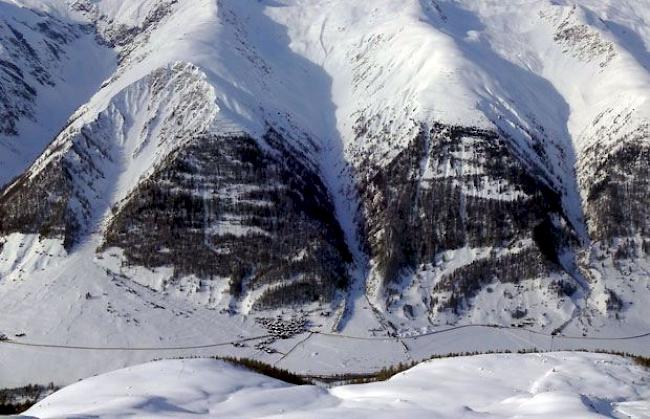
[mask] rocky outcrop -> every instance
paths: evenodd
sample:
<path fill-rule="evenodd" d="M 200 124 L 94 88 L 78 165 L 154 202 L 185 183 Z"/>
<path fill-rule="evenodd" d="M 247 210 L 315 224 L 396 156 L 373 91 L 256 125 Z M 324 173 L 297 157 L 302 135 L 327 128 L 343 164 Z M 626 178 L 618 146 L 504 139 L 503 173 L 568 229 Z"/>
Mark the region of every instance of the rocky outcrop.
<path fill-rule="evenodd" d="M 173 12 L 173 8 L 178 2 L 178 0 L 163 0 L 149 1 L 138 7 L 143 7 L 146 12 L 140 22 L 133 22 L 125 23 L 121 22 L 114 16 L 106 14 L 102 7 L 95 2 L 87 0 L 77 0 L 70 5 L 71 9 L 80 13 L 87 19 L 92 22 L 96 29 L 99 41 L 109 46 L 120 50 L 121 61 L 123 60 L 142 43 L 146 42 L 147 37 L 150 33 L 159 23 Z M 138 41 L 135 41 L 142 36 L 145 38 Z"/>
<path fill-rule="evenodd" d="M 0 135 L 13 136 L 18 135 L 18 123 L 22 118 L 33 119 L 38 89 L 43 86 L 54 86 L 57 81 L 56 71 L 66 57 L 66 46 L 86 32 L 89 28 L 79 25 L 68 24 L 54 17 L 16 8 L 3 3 L 0 7 L 0 42 L 2 46 L 0 50 Z"/>

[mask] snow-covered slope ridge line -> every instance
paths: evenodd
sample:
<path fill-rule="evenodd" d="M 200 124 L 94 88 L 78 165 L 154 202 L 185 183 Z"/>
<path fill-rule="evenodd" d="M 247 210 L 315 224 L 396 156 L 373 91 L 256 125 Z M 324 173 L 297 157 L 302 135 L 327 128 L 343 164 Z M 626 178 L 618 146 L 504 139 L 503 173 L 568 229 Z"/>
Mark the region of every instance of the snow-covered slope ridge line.
<path fill-rule="evenodd" d="M 213 416 L 234 418 L 255 417 L 383 417 L 389 418 L 394 416 L 450 418 L 476 415 L 492 418 L 527 417 L 545 418 L 566 417 L 615 417 L 644 418 L 650 408 L 647 370 L 617 356 L 567 353 L 552 353 L 536 355 L 489 355 L 430 361 L 415 367 L 384 382 L 369 384 L 341 386 L 325 389 L 314 386 L 294 386 L 247 371 L 220 361 L 206 360 L 159 361 L 91 378 L 67 387 L 42 401 L 25 414 L 43 418 L 53 418 L 70 416 L 129 417 L 174 417 Z"/>
<path fill-rule="evenodd" d="M 106 108 L 94 116 L 88 109 L 82 109 L 73 117 L 73 121 L 56 139 L 30 169 L 3 192 L 2 211 L 3 215 L 2 228 L 5 233 L 18 232 L 40 234 L 45 237 L 58 236 L 71 246 L 82 234 L 88 234 L 129 191 L 145 178 L 156 164 L 194 135 L 205 131 L 210 125 L 217 111 L 212 87 L 205 82 L 205 76 L 193 65 L 178 63 L 153 71 L 150 75 L 128 87 L 113 98 Z"/>

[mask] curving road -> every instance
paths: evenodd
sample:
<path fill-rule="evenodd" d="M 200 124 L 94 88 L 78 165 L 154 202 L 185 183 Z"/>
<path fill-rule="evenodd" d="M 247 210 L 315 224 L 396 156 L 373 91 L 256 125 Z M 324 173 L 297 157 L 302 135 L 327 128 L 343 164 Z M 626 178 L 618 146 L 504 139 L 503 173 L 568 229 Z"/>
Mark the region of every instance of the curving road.
<path fill-rule="evenodd" d="M 484 324 L 472 324 L 456 326 L 441 330 L 437 330 L 412 336 L 389 336 L 383 337 L 361 336 L 357 336 L 317 331 L 308 331 L 306 337 L 300 341 L 288 352 L 281 358 L 283 359 L 290 354 L 293 349 L 308 340 L 311 336 L 316 334 L 335 338 L 372 341 L 416 340 L 424 337 L 452 332 L 457 330 L 469 328 L 490 328 L 504 330 L 509 330 L 524 331 L 546 337 L 576 340 L 592 340 L 596 341 L 603 340 L 608 341 L 631 340 L 650 336 L 650 332 L 630 336 L 616 337 L 575 336 L 557 335 L 553 335 L 525 328 Z M 58 349 L 91 350 L 96 351 L 167 351 L 201 349 L 225 346 L 273 337 L 269 334 L 236 340 L 188 346 L 158 347 L 114 347 L 92 346 L 70 345 L 25 342 L 8 339 L 4 341 L 0 341 L 0 344 L 4 344 L 31 347 Z"/>

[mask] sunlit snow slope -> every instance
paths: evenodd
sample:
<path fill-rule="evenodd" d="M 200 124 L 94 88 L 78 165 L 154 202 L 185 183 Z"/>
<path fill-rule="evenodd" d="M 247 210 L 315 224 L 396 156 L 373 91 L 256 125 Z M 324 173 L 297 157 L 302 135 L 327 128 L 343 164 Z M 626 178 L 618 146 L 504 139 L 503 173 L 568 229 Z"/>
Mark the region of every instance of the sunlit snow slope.
<path fill-rule="evenodd" d="M 130 368 L 88 379 L 65 388 L 44 400 L 28 411 L 25 415 L 46 418 L 78 416 L 107 417 L 226 417 L 230 418 L 305 417 L 331 418 L 344 416 L 353 418 L 368 417 L 452 418 L 467 417 L 504 418 L 516 417 L 555 418 L 559 417 L 588 418 L 610 417 L 645 418 L 650 410 L 647 371 L 622 358 L 604 355 L 565 353 L 553 353 L 538 355 L 492 355 L 431 361 L 420 365 L 383 382 L 368 384 L 338 386 L 327 389 L 309 385 L 301 386 L 290 385 L 214 360 L 190 360 L 162 361 Z"/>

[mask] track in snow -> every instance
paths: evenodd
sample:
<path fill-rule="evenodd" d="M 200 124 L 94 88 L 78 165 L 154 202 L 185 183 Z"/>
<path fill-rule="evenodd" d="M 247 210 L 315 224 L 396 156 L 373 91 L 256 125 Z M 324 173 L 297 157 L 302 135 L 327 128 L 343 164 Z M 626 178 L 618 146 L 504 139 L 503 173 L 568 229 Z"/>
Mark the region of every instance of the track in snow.
<path fill-rule="evenodd" d="M 191 346 L 165 347 L 109 347 L 87 346 L 80 346 L 62 345 L 24 342 L 20 342 L 13 340 L 7 340 L 1 343 L 22 346 L 43 348 L 56 349 L 92 350 L 93 351 L 149 351 L 182 350 L 203 349 L 222 346 L 226 346 L 234 344 L 247 342 L 271 337 L 271 335 L 263 335 L 259 336 L 231 341 Z"/>
<path fill-rule="evenodd" d="M 568 336 L 547 334 L 533 330 L 524 328 L 489 325 L 461 325 L 442 330 L 428 332 L 413 336 L 395 337 L 365 337 L 314 331 L 306 332 L 308 336 L 297 343 L 285 354 L 276 363 L 281 361 L 288 356 L 299 346 L 304 343 L 311 337 L 316 334 L 336 338 L 369 341 L 388 341 L 415 340 L 429 336 L 443 334 L 462 329 L 471 328 L 491 328 L 503 330 L 510 330 L 523 331 L 546 337 L 577 340 L 599 340 L 612 341 L 637 339 L 650 336 L 650 332 L 636 335 L 619 337 Z M 271 337 L 273 335 L 262 335 L 253 337 L 225 342 L 188 346 L 166 347 L 103 347 L 97 346 L 63 345 L 43 343 L 35 343 L 15 341 L 11 339 L 0 342 L 0 344 L 5 344 L 21 346 L 55 349 L 64 349 L 110 351 L 147 351 L 170 350 L 181 350 L 202 349 L 229 345 L 263 339 Z"/>

